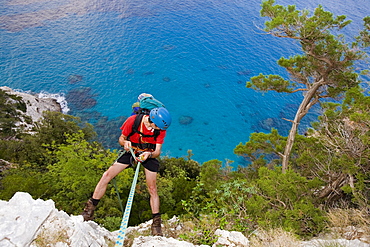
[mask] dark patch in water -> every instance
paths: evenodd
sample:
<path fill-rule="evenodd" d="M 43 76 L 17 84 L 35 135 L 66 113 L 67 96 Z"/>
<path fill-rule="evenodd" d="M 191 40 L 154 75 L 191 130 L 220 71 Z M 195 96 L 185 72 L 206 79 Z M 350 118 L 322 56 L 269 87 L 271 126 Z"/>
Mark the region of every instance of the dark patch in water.
<path fill-rule="evenodd" d="M 220 69 L 221 69 L 225 70 L 229 68 L 225 65 L 218 65 L 217 67 Z"/>
<path fill-rule="evenodd" d="M 68 78 L 69 85 L 70 84 L 75 84 L 82 81 L 83 80 L 83 76 L 82 75 L 74 74 L 73 75 L 69 75 Z"/>
<path fill-rule="evenodd" d="M 76 88 L 69 91 L 66 95 L 66 100 L 73 110 L 74 109 L 80 111 L 80 110 L 89 109 L 95 106 L 97 103 L 96 99 L 93 98 L 97 95 L 95 95 L 91 94 L 91 88 L 89 87 L 79 87 L 81 88 Z"/>
<path fill-rule="evenodd" d="M 243 71 L 239 71 L 238 70 L 237 75 L 241 76 L 250 75 L 251 73 L 251 71 L 249 70 L 241 70 Z"/>
<path fill-rule="evenodd" d="M 155 73 L 153 71 L 149 71 L 147 72 L 143 72 L 145 73 L 141 74 L 145 76 L 152 75 Z"/>
<path fill-rule="evenodd" d="M 126 71 L 126 75 L 127 74 L 131 75 L 135 73 L 135 70 L 131 68 L 130 68 Z"/>
<path fill-rule="evenodd" d="M 163 81 L 167 82 L 171 81 L 171 78 L 167 77 L 165 77 L 164 76 Z"/>
<path fill-rule="evenodd" d="M 179 123 L 182 125 L 188 125 L 192 123 L 193 119 L 191 116 L 181 116 L 179 119 Z"/>
<path fill-rule="evenodd" d="M 172 45 L 164 45 L 163 48 L 165 50 L 172 50 L 176 48 L 176 46 Z"/>

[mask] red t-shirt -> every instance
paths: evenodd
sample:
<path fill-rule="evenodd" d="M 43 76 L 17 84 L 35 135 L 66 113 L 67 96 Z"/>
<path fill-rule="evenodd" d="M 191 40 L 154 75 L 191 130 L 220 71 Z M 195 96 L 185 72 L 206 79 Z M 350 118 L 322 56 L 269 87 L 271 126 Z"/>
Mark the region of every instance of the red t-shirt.
<path fill-rule="evenodd" d="M 130 137 L 130 141 L 134 143 L 144 143 L 159 144 L 163 144 L 166 133 L 166 131 L 164 130 L 160 130 L 160 133 L 154 141 L 154 137 L 141 137 L 141 135 L 137 133 L 135 133 Z M 132 131 L 132 127 L 134 123 L 135 119 L 137 115 L 133 115 L 128 118 L 123 124 L 120 129 L 122 130 L 122 134 L 127 137 Z M 146 135 L 152 135 L 154 134 L 154 130 L 148 130 L 143 122 L 142 121 L 138 129 L 141 132 Z"/>

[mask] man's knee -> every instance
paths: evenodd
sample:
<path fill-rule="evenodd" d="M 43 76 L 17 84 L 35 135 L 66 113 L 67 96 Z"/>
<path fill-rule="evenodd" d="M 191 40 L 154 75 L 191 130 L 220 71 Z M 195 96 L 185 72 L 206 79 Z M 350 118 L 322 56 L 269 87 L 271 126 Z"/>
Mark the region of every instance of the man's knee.
<path fill-rule="evenodd" d="M 119 163 L 115 163 L 114 165 L 109 168 L 109 169 L 104 172 L 101 178 L 101 182 L 102 181 L 106 183 L 109 183 L 114 177 L 130 165 L 121 164 Z"/>
<path fill-rule="evenodd" d="M 153 185 L 148 185 L 148 190 L 150 195 L 152 196 L 156 196 L 157 194 L 157 188 L 155 184 Z"/>
<path fill-rule="evenodd" d="M 108 183 L 113 179 L 112 175 L 110 174 L 109 170 L 105 172 L 104 172 L 101 178 L 101 182 Z"/>

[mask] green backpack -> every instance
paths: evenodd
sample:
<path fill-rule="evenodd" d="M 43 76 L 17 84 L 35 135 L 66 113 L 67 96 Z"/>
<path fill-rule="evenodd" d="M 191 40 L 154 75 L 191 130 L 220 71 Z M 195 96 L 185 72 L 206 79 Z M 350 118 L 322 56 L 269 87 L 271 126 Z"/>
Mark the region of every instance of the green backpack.
<path fill-rule="evenodd" d="M 141 113 L 149 114 L 151 110 L 155 108 L 164 107 L 165 109 L 165 105 L 163 103 L 156 99 L 152 96 L 146 96 L 148 97 L 143 97 L 140 101 L 140 108 Z"/>
<path fill-rule="evenodd" d="M 160 133 L 160 130 L 156 129 L 154 131 L 152 135 L 146 135 L 139 131 L 139 129 L 142 119 L 144 115 L 149 115 L 151 110 L 155 108 L 164 107 L 166 106 L 163 103 L 156 99 L 152 96 L 148 96 L 140 99 L 140 109 L 139 109 L 133 125 L 131 133 L 127 136 L 127 140 L 129 140 L 131 136 L 135 133 L 137 133 L 144 137 L 154 137 L 155 141 L 156 139 Z"/>

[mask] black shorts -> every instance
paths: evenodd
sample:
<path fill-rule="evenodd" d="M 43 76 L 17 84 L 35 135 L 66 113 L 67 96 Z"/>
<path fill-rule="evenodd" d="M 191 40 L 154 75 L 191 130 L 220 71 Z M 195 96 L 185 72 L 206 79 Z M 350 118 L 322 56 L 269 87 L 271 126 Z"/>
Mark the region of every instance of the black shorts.
<path fill-rule="evenodd" d="M 159 162 L 157 159 L 153 158 L 149 158 L 143 162 L 142 163 L 143 166 L 150 171 L 154 172 L 158 172 L 159 168 Z M 133 158 L 130 152 L 124 152 L 120 158 L 116 161 L 119 163 L 129 165 L 130 168 L 133 164 L 134 159 Z"/>

